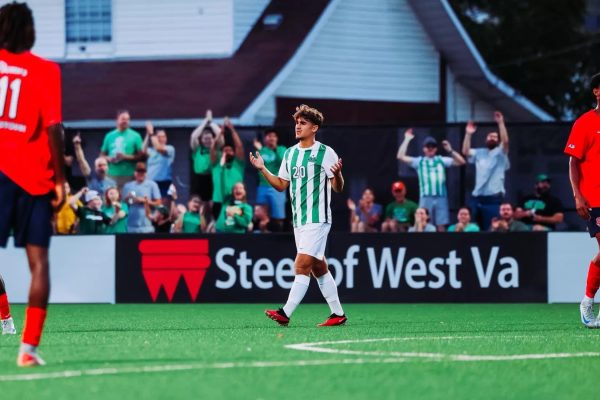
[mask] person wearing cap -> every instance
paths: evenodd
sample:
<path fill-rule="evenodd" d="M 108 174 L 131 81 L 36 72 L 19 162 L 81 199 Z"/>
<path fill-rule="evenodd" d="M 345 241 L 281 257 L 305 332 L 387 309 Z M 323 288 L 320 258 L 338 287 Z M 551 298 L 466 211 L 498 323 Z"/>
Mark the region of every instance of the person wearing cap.
<path fill-rule="evenodd" d="M 156 207 L 162 205 L 160 191 L 158 185 L 153 181 L 147 178 L 146 173 L 147 173 L 146 164 L 143 162 L 137 162 L 135 167 L 134 176 L 135 179 L 125 184 L 123 190 L 123 199 L 129 203 L 129 213 L 127 221 L 127 231 L 130 233 L 153 233 L 155 230 L 150 220 L 146 217 L 145 206 L 146 201 L 152 207 Z"/>
<path fill-rule="evenodd" d="M 449 141 L 445 140 L 441 144 L 450 157 L 441 156 L 437 154 L 438 148 L 438 143 L 436 139 L 430 136 L 426 137 L 423 142 L 423 156 L 413 157 L 405 155 L 409 144 L 414 138 L 414 134 L 412 128 L 405 131 L 404 139 L 398 150 L 397 158 L 416 170 L 418 176 L 420 193 L 419 198 L 419 206 L 428 209 L 431 214 L 430 222 L 435 225 L 438 231 L 444 231 L 449 223 L 449 210 L 446 180 L 446 168 L 453 166 L 460 166 L 465 164 L 464 158 L 457 152 L 453 150 Z"/>
<path fill-rule="evenodd" d="M 406 198 L 406 188 L 403 182 L 397 181 L 392 184 L 391 190 L 395 200 L 386 206 L 385 213 L 385 219 L 382 224 L 381 231 L 384 232 L 406 232 L 414 223 L 414 216 L 418 206 L 416 203 Z"/>
<path fill-rule="evenodd" d="M 533 231 L 542 231 L 555 230 L 557 224 L 562 223 L 564 219 L 563 206 L 562 202 L 556 197 L 551 195 L 551 181 L 547 174 L 542 173 L 537 175 L 534 187 L 534 193 L 526 196 L 521 201 L 515 211 L 515 219 L 519 220 L 528 225 Z"/>
<path fill-rule="evenodd" d="M 102 211 L 102 200 L 100 194 L 94 190 L 90 190 L 86 187 L 84 187 L 69 199 L 69 204 L 76 214 L 79 219 L 78 229 L 78 233 L 83 234 L 104 234 L 106 230 L 106 226 L 110 224 L 113 220 Z M 83 197 L 85 206 L 81 207 L 79 205 L 79 200 Z"/>
<path fill-rule="evenodd" d="M 475 165 L 475 185 L 471 197 L 470 204 L 474 220 L 478 222 L 482 230 L 488 230 L 492 219 L 498 216 L 500 204 L 504 201 L 505 191 L 505 173 L 510 167 L 508 155 L 509 149 L 509 139 L 502 112 L 494 111 L 494 118 L 498 126 L 498 131 L 489 132 L 486 137 L 485 147 L 477 148 L 471 148 L 471 139 L 477 128 L 473 122 L 469 121 L 466 126 L 462 152 L 469 163 Z"/>

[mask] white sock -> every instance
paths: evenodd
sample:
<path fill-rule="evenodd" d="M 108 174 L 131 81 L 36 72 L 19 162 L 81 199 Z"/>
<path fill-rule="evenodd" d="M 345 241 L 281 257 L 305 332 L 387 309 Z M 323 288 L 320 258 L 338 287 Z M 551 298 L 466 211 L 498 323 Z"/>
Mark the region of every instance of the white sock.
<path fill-rule="evenodd" d="M 310 282 L 310 277 L 305 275 L 296 275 L 286 303 L 283 307 L 283 309 L 288 318 L 291 318 L 292 314 L 300 303 L 305 295 L 308 289 Z"/>
<path fill-rule="evenodd" d="M 19 352 L 25 352 L 31 354 L 37 353 L 36 352 L 37 350 L 37 346 L 35 346 L 25 343 L 21 342 Z"/>
<path fill-rule="evenodd" d="M 591 298 L 586 295 L 584 295 L 583 301 L 588 302 L 594 302 L 594 298 Z"/>
<path fill-rule="evenodd" d="M 318 278 L 317 279 L 321 292 L 324 297 L 329 305 L 332 313 L 340 316 L 344 315 L 344 314 L 338 295 L 337 287 L 334 279 L 329 270 L 326 274 Z"/>

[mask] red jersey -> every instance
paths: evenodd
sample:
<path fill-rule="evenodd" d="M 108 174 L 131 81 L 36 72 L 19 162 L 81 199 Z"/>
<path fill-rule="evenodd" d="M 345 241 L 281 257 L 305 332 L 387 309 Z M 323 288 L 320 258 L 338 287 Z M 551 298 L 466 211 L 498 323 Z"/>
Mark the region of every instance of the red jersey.
<path fill-rule="evenodd" d="M 52 165 L 47 128 L 62 121 L 61 112 L 61 86 L 59 66 L 55 63 L 41 58 L 28 51 L 18 54 L 11 53 L 5 50 L 0 50 L 0 170 L 23 189 L 33 195 L 43 195 L 54 189 L 54 173 Z"/>
<path fill-rule="evenodd" d="M 581 165 L 579 187 L 580 192 L 592 208 L 596 208 L 600 207 L 600 116 L 593 109 L 580 116 L 575 122 L 572 128 L 564 153 L 576 158 L 581 161 Z"/>

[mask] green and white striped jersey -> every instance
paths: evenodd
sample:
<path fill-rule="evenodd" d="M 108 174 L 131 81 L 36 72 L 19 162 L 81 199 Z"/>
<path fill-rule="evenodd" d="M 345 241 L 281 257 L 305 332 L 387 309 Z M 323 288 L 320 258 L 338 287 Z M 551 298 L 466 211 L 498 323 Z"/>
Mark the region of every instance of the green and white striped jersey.
<path fill-rule="evenodd" d="M 338 156 L 332 148 L 317 141 L 309 148 L 300 148 L 298 144 L 287 149 L 278 174 L 280 178 L 290 182 L 289 188 L 292 210 L 292 218 L 294 227 L 299 227 L 309 223 L 332 223 L 330 206 L 331 192 L 331 184 L 329 179 L 333 177 L 330 168 L 338 161 Z"/>
<path fill-rule="evenodd" d="M 447 197 L 446 178 L 446 168 L 452 166 L 453 159 L 449 157 L 444 157 L 437 155 L 433 157 L 414 157 L 411 163 L 411 167 L 417 170 L 418 178 L 419 182 L 420 196 L 432 196 Z"/>

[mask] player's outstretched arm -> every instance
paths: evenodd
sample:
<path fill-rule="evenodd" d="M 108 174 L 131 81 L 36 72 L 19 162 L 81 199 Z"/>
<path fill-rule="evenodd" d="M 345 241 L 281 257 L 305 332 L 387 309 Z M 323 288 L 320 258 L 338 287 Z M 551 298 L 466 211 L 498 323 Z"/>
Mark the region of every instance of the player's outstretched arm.
<path fill-rule="evenodd" d="M 65 170 L 63 153 L 64 155 L 64 132 L 62 124 L 55 124 L 48 128 L 49 145 L 52 158 L 52 163 L 55 179 L 55 197 L 52 201 L 52 204 L 55 210 L 61 207 L 65 200 Z"/>
<path fill-rule="evenodd" d="M 267 169 L 261 156 L 259 152 L 257 151 L 255 156 L 251 151 L 249 154 L 250 163 L 257 169 L 258 169 L 269 183 L 272 186 L 278 191 L 282 192 L 287 189 L 289 185 L 289 181 L 282 179 L 279 177 L 274 175 Z"/>
<path fill-rule="evenodd" d="M 344 179 L 342 173 L 342 160 L 340 157 L 338 160 L 330 169 L 334 176 L 331 178 L 332 188 L 335 192 L 340 193 L 343 191 L 344 185 Z"/>

